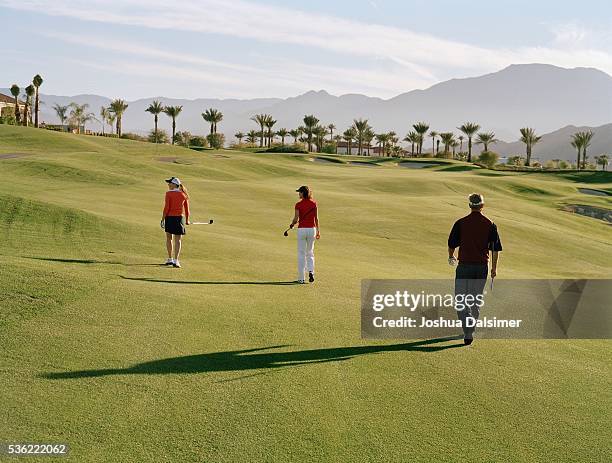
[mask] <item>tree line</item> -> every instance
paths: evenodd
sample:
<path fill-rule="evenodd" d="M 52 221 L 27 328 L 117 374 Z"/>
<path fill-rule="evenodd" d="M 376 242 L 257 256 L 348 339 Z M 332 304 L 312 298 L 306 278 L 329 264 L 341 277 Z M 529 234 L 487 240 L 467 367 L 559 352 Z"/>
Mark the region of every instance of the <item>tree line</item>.
<path fill-rule="evenodd" d="M 405 156 L 409 152 L 399 145 L 399 137 L 395 131 L 376 133 L 365 118 L 354 119 L 352 124 L 341 133 L 336 132 L 336 124 L 324 124 L 314 115 L 305 115 L 300 126 L 294 129 L 274 128 L 278 121 L 271 115 L 262 113 L 250 117 L 260 130 L 251 129 L 247 132 L 237 132 L 235 136 L 240 147 L 243 139 L 252 146 L 259 142 L 259 148 L 270 147 L 280 138 L 280 145 L 284 147 L 286 138 L 291 137 L 294 145 L 303 144 L 308 152 L 316 151 L 337 154 L 339 143 L 344 142 L 347 154 L 371 156 L 372 141 L 376 143 L 379 155 L 388 156 Z M 422 156 L 427 136 L 431 139 L 431 155 L 441 157 L 473 161 L 473 145 L 483 145 L 479 160 L 496 163 L 498 157 L 488 149 L 499 141 L 493 131 L 483 131 L 478 123 L 466 122 L 458 127 L 459 135 L 449 131 L 439 132 L 430 128 L 430 123 L 421 121 L 413 124 L 402 140 L 408 144 L 410 157 Z M 190 146 L 190 142 L 201 147 L 207 144 L 214 148 L 222 148 L 225 142 L 224 135 L 217 131 L 218 124 L 223 120 L 222 112 L 213 108 L 206 109 L 201 115 L 210 128 L 210 132 L 205 141 L 185 131 L 176 133 L 177 119 L 184 107 L 167 105 L 155 99 L 145 110 L 153 116 L 154 126 L 146 140 L 155 143 L 169 143 Z M 122 136 L 122 118 L 129 105 L 124 99 L 114 99 L 108 105 L 100 108 L 99 119 L 90 111 L 88 104 L 53 105 L 54 110 L 62 125 L 74 126 L 79 134 L 87 122 L 97 121 L 102 123 L 102 136 L 107 124 L 111 130 L 111 135 Z M 10 87 L 15 101 L 14 124 L 39 127 L 40 100 L 39 89 L 44 81 L 38 73 L 25 88 L 25 104 L 22 116 L 18 99 L 22 89 L 15 83 Z M 589 130 L 574 133 L 569 142 L 577 150 L 576 167 L 579 171 L 587 167 L 587 152 L 595 135 Z M 532 127 L 520 128 L 520 140 L 525 146 L 525 166 L 531 166 L 534 146 L 543 139 Z M 159 116 L 162 112 L 172 120 L 172 134 L 170 140 L 165 132 L 158 128 Z M 603 154 L 595 158 L 597 163 L 607 170 L 608 155 Z M 468 150 L 464 152 L 464 142 Z"/>

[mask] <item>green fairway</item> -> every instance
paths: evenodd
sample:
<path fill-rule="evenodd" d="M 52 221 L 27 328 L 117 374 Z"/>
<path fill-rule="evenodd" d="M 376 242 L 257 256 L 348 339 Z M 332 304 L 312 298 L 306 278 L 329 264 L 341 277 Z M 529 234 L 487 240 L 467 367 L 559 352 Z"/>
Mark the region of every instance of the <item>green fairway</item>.
<path fill-rule="evenodd" d="M 454 220 L 466 214 L 467 195 L 474 190 L 485 194 L 485 214 L 497 223 L 504 244 L 498 278 L 612 278 L 612 228 L 607 222 L 562 211 L 564 204 L 579 204 L 610 208 L 612 197 L 583 194 L 578 187 L 612 192 L 612 175 L 496 172 L 452 162 L 421 168 L 406 168 L 393 161 L 377 162 L 375 167 L 314 159 L 310 156 L 218 151 L 199 152 L 177 147 L 0 125 L 0 231 L 0 307 L 0 441 L 69 442 L 73 462 L 246 462 L 257 461 L 374 462 L 487 461 L 522 462 L 610 462 L 609 422 L 612 411 L 612 357 L 609 340 L 478 340 L 467 349 L 458 341 L 372 341 L 360 339 L 359 286 L 365 278 L 453 278 L 445 242 Z M 281 236 L 293 216 L 297 186 L 310 185 L 319 204 L 322 236 L 316 247 L 317 280 L 314 285 L 290 285 L 296 277 L 295 235 Z M 164 235 L 159 226 L 167 177 L 179 176 L 190 192 L 193 221 L 215 220 L 214 226 L 189 226 L 179 270 L 159 266 L 165 259 Z"/>

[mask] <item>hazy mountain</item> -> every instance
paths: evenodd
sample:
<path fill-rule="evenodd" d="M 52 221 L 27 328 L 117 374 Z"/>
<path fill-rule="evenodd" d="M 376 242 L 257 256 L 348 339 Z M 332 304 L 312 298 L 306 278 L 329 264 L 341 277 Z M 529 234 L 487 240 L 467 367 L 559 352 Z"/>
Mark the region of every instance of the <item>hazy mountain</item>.
<path fill-rule="evenodd" d="M 575 132 L 592 130 L 594 134 L 592 142 L 590 146 L 587 150 L 587 154 L 592 160 L 593 157 L 603 153 L 612 154 L 612 123 L 596 127 L 592 127 L 582 126 L 578 127 L 571 125 L 562 128 L 553 132 L 542 135 L 542 140 L 534 146 L 532 156 L 541 160 L 560 159 L 567 160 L 575 162 L 577 154 L 576 150 L 570 145 L 571 137 Z M 491 146 L 492 150 L 506 156 L 511 155 L 525 155 L 525 145 L 519 141 L 509 143 L 501 142 Z M 479 146 L 477 152 L 482 148 Z"/>
<path fill-rule="evenodd" d="M 432 130 L 457 132 L 456 127 L 466 121 L 476 121 L 486 130 L 495 130 L 499 139 L 516 140 L 519 127 L 532 126 L 540 133 L 546 133 L 567 125 L 586 126 L 598 126 L 612 122 L 612 76 L 592 68 L 565 69 L 548 64 L 511 65 L 501 71 L 477 77 L 451 80 L 434 85 L 428 89 L 411 91 L 387 100 L 354 94 L 334 96 L 324 91 L 310 91 L 302 95 L 285 99 L 270 98 L 245 100 L 224 99 L 207 99 L 185 100 L 158 97 L 164 104 L 183 105 L 183 111 L 177 120 L 177 129 L 199 134 L 207 133 L 207 126 L 200 116 L 206 108 L 213 107 L 222 111 L 225 117 L 218 127 L 230 140 L 238 129 L 244 132 L 258 127 L 249 119 L 253 115 L 261 112 L 270 113 L 277 121 L 276 128 L 284 127 L 290 129 L 300 125 L 304 114 L 314 114 L 325 124 L 333 122 L 342 132 L 356 117 L 368 118 L 376 131 L 394 130 L 403 137 L 413 123 L 421 120 L 429 122 Z M 70 97 L 42 94 L 42 120 L 56 122 L 52 108 L 55 103 L 65 104 L 72 101 L 89 103 L 93 112 L 97 114 L 101 105 L 108 104 L 109 98 L 92 95 L 81 95 Z M 144 111 L 155 97 L 130 102 L 123 121 L 124 131 L 147 132 L 152 128 L 152 116 Z M 161 114 L 161 127 L 167 130 L 170 126 L 170 120 Z M 8 93 L 8 89 L 0 89 L 1 93 Z"/>

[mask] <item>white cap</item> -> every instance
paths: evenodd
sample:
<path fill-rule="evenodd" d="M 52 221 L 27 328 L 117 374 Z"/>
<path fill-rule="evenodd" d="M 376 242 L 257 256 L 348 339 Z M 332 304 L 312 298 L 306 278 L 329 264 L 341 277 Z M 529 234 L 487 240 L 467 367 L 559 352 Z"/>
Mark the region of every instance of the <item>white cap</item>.
<path fill-rule="evenodd" d="M 166 180 L 165 179 L 166 183 L 171 183 L 177 186 L 180 186 L 181 184 L 181 180 L 175 177 L 170 177 L 172 178 Z"/>
<path fill-rule="evenodd" d="M 475 193 L 471 193 L 468 197 L 468 199 L 470 207 L 476 206 L 480 206 L 484 204 L 484 196 L 481 194 Z"/>

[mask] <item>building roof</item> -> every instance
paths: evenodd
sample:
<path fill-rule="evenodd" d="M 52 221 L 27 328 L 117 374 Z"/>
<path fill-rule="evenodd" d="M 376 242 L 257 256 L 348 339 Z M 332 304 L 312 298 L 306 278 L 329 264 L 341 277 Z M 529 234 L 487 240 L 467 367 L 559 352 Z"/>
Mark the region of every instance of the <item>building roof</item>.
<path fill-rule="evenodd" d="M 10 96 L 0 93 L 0 102 L 5 103 L 14 103 L 14 97 Z M 25 105 L 25 102 L 21 100 L 19 100 L 19 104 L 21 105 Z"/>

